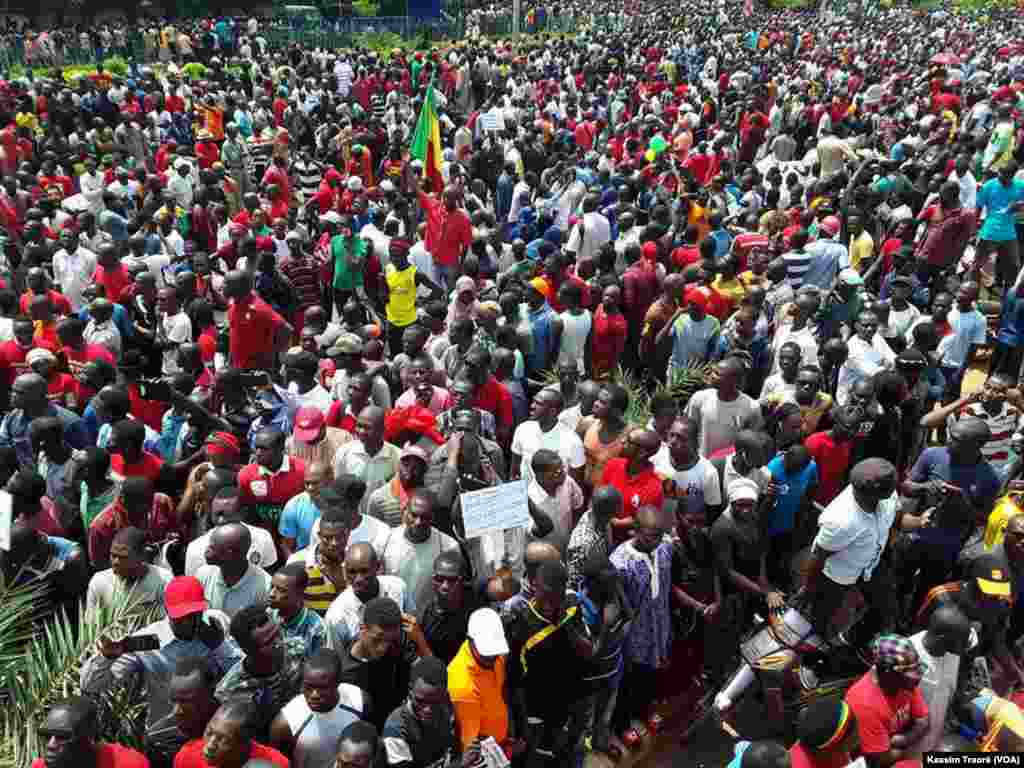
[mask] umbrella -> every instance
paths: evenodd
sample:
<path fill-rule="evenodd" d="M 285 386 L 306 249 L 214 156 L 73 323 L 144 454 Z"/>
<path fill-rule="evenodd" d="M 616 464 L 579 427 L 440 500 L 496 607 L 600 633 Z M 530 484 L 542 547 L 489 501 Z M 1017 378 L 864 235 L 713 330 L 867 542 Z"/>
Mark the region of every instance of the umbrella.
<path fill-rule="evenodd" d="M 960 65 L 960 58 L 951 52 L 943 52 L 933 56 L 930 62 L 933 64 L 949 66 Z"/>

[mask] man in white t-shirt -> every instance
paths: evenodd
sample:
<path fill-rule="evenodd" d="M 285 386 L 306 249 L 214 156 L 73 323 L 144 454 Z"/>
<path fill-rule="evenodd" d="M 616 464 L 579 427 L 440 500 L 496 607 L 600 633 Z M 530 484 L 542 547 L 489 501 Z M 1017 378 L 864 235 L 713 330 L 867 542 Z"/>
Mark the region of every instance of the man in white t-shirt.
<path fill-rule="evenodd" d="M 895 363 L 895 354 L 878 332 L 879 322 L 877 315 L 870 311 L 862 311 L 856 320 L 855 326 L 856 334 L 848 340 L 848 358 L 839 371 L 836 396 L 837 402 L 841 405 L 845 405 L 855 384 L 863 379 L 869 379 L 882 370 L 892 368 Z"/>
<path fill-rule="evenodd" d="M 334 764 L 342 734 L 349 725 L 363 719 L 367 715 L 368 703 L 362 690 L 355 685 L 339 682 L 341 667 L 337 652 L 327 649 L 322 649 L 305 660 L 302 672 L 302 691 L 283 707 L 272 722 L 270 729 L 270 744 L 292 756 L 292 764 L 299 768 L 315 768 Z"/>
<path fill-rule="evenodd" d="M 219 491 L 211 503 L 210 513 L 211 523 L 215 528 L 188 544 L 185 557 L 185 575 L 194 576 L 199 568 L 207 564 L 205 554 L 212 534 L 216 527 L 232 522 L 243 522 L 244 516 L 236 488 L 224 488 Z M 270 569 L 277 561 L 277 552 L 271 534 L 265 529 L 246 524 L 251 536 L 251 544 L 248 555 L 250 564 Z"/>
<path fill-rule="evenodd" d="M 162 373 L 167 376 L 177 373 L 179 369 L 177 361 L 177 350 L 181 345 L 192 341 L 192 325 L 188 315 L 181 309 L 177 289 L 166 285 L 157 292 L 157 307 L 160 317 L 153 346 L 163 351 Z"/>
<path fill-rule="evenodd" d="M 403 515 L 404 524 L 394 529 L 381 554 L 381 563 L 384 574 L 397 576 L 405 582 L 408 611 L 414 613 L 428 602 L 431 594 L 434 559 L 444 551 L 461 551 L 456 540 L 433 526 L 437 498 L 433 492 L 424 488 L 416 488 L 409 495 L 408 504 Z"/>
<path fill-rule="evenodd" d="M 652 459 L 655 470 L 665 481 L 666 498 L 674 498 L 678 504 L 685 505 L 688 516 L 692 519 L 709 520 L 717 516 L 708 514 L 708 510 L 716 511 L 723 504 L 718 472 L 710 461 L 698 454 L 698 427 L 693 421 L 685 417 L 680 417 L 670 427 L 665 444 Z"/>
<path fill-rule="evenodd" d="M 532 482 L 533 478 L 531 463 L 534 453 L 543 448 L 555 451 L 565 462 L 567 471 L 578 483 L 582 482 L 585 455 L 583 445 L 578 435 L 558 420 L 564 401 L 562 394 L 556 389 L 545 389 L 537 392 L 530 406 L 531 419 L 522 423 L 516 428 L 511 445 L 510 471 L 512 479 L 522 478 Z"/>
<path fill-rule="evenodd" d="M 566 250 L 576 255 L 576 261 L 586 258 L 595 258 L 603 245 L 611 240 L 611 228 L 608 219 L 598 211 L 600 200 L 596 195 L 589 195 L 583 199 L 583 216 L 581 221 L 572 226 L 566 246 Z"/>
<path fill-rule="evenodd" d="M 965 652 L 971 631 L 970 622 L 957 607 L 951 605 L 938 607 L 931 616 L 926 630 L 909 637 L 925 667 L 919 686 L 929 710 L 930 722 L 928 730 L 919 745 L 920 751 L 924 752 L 936 749 L 944 732 L 949 706 L 957 687 L 960 664 L 960 654 Z"/>
<path fill-rule="evenodd" d="M 717 365 L 718 379 L 717 387 L 698 391 L 691 398 L 686 409 L 686 416 L 694 421 L 698 428 L 700 455 L 710 459 L 718 451 L 728 448 L 734 444 L 736 436 L 741 429 L 759 429 L 763 420 L 758 402 L 739 390 L 745 371 L 745 364 L 737 358 L 726 358 Z"/>

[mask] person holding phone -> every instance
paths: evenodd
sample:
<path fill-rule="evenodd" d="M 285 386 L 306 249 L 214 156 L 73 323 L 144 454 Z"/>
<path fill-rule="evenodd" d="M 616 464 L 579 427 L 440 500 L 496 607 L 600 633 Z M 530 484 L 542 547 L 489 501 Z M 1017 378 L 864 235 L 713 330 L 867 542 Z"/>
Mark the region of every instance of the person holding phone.
<path fill-rule="evenodd" d="M 95 696 L 119 686 L 134 690 L 143 685 L 146 692 L 146 743 L 156 739 L 173 712 L 171 682 L 178 662 L 186 658 L 203 657 L 208 661 L 212 673 L 217 680 L 243 656 L 236 643 L 227 637 L 228 619 L 221 611 L 209 610 L 200 582 L 193 577 L 181 576 L 171 580 L 164 589 L 164 607 L 168 617 L 148 625 L 135 635 L 156 636 L 159 647 L 151 650 L 130 650 L 138 641 L 127 639 L 117 641 L 105 636 L 98 641 L 99 653 L 85 661 L 81 676 L 83 695 Z"/>

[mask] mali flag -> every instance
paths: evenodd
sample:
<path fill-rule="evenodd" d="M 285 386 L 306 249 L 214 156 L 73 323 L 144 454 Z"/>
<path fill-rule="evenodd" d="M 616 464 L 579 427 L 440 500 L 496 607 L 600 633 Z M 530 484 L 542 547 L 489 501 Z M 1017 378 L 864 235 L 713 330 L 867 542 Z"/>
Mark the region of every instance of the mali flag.
<path fill-rule="evenodd" d="M 411 156 L 423 162 L 424 166 L 424 175 L 431 178 L 433 186 L 432 192 L 436 195 L 440 195 L 443 189 L 443 178 L 441 172 L 441 164 L 442 150 L 440 138 L 440 128 L 434 104 L 434 89 L 432 81 L 428 87 L 425 99 L 418 120 L 410 151 Z"/>

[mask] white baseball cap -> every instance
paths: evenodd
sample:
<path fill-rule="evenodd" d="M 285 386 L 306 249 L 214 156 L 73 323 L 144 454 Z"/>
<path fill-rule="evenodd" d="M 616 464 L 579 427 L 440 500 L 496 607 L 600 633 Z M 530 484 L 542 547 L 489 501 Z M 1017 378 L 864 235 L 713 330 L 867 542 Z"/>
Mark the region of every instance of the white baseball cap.
<path fill-rule="evenodd" d="M 500 616 L 492 608 L 479 608 L 470 615 L 468 625 L 468 637 L 472 640 L 478 654 L 487 657 L 505 655 L 509 653 L 509 648 Z"/>

